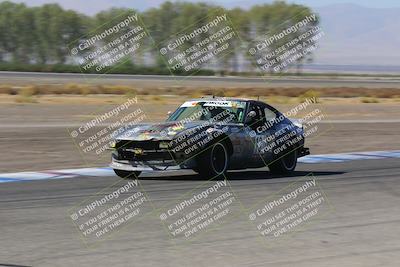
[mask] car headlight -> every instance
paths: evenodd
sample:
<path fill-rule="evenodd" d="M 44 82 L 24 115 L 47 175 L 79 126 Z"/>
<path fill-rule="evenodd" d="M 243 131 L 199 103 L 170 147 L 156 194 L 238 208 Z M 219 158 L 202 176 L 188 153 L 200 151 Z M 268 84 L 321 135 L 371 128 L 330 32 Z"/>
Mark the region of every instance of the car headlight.
<path fill-rule="evenodd" d="M 169 147 L 169 143 L 167 142 L 160 142 L 159 144 L 159 148 L 162 149 L 167 149 Z"/>
<path fill-rule="evenodd" d="M 112 142 L 111 140 L 109 144 L 110 148 L 114 148 L 112 149 L 116 148 L 116 143 L 118 143 L 114 140 L 112 140 Z"/>

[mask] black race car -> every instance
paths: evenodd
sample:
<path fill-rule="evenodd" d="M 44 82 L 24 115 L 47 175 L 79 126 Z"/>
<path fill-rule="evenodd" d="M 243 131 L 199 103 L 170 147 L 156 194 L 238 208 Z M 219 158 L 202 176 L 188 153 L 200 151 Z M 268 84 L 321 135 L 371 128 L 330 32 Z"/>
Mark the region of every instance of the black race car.
<path fill-rule="evenodd" d="M 111 144 L 112 154 L 112 161 L 110 165 L 118 176 L 125 178 L 136 178 L 143 170 L 159 171 L 183 169 L 191 169 L 208 178 L 212 178 L 223 174 L 228 170 L 235 170 L 268 166 L 272 173 L 281 174 L 289 173 L 295 169 L 299 157 L 309 154 L 309 150 L 304 147 L 304 133 L 302 125 L 285 117 L 282 113 L 266 103 L 254 100 L 215 98 L 201 98 L 185 102 L 162 123 L 152 124 L 139 124 L 129 128 L 115 136 Z"/>

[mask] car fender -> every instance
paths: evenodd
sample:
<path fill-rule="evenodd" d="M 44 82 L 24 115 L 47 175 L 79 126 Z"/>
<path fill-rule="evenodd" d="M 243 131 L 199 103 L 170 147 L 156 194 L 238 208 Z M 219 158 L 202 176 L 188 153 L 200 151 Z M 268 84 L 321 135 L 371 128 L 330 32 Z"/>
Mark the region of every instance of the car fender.
<path fill-rule="evenodd" d="M 208 136 L 212 136 L 211 140 L 208 141 L 210 142 L 203 143 L 200 149 L 203 150 L 207 149 L 209 147 L 218 142 L 223 142 L 225 145 L 228 151 L 228 155 L 232 155 L 233 153 L 233 146 L 232 141 L 227 133 L 227 132 L 226 128 L 220 129 L 215 127 L 211 127 L 206 130 L 206 132 L 210 135 Z"/>

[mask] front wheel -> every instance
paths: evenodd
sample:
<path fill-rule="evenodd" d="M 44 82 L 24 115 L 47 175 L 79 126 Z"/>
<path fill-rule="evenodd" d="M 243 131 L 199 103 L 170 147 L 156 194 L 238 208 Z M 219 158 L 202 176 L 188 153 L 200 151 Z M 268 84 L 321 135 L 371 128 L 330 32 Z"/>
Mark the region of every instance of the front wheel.
<path fill-rule="evenodd" d="M 213 178 L 220 175 L 226 173 L 228 166 L 229 160 L 229 156 L 228 151 L 226 147 L 222 142 L 219 142 L 214 144 L 209 147 L 198 156 L 196 160 L 197 162 L 197 167 L 195 171 L 199 173 L 202 177 L 207 178 Z"/>
<path fill-rule="evenodd" d="M 120 177 L 124 179 L 135 179 L 142 173 L 139 171 L 129 171 L 114 169 L 115 174 Z"/>
<path fill-rule="evenodd" d="M 268 165 L 269 168 L 271 173 L 276 174 L 287 174 L 295 170 L 297 163 L 297 150 L 293 150 L 295 151 L 290 152 L 276 160 L 272 163 Z"/>

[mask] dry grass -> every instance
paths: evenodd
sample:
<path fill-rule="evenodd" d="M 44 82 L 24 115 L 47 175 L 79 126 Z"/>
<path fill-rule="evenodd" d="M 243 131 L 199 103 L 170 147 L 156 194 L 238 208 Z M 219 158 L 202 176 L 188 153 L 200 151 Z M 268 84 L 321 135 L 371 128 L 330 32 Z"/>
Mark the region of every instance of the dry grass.
<path fill-rule="evenodd" d="M 300 102 L 303 102 L 307 100 L 305 99 L 309 99 L 311 98 L 315 99 L 315 103 L 320 103 L 320 99 L 321 93 L 317 91 L 311 90 L 308 91 L 304 93 L 299 96 L 298 97 Z"/>
<path fill-rule="evenodd" d="M 0 85 L 0 94 L 16 95 L 18 93 L 18 89 L 10 85 L 4 84 L 5 85 Z"/>
<path fill-rule="evenodd" d="M 108 85 L 86 84 L 77 84 L 72 83 L 63 85 L 29 85 L 22 87 L 17 87 L 6 84 L 0 85 L 0 94 L 17 95 L 23 94 L 31 96 L 40 95 L 97 95 L 99 94 L 132 96 L 137 95 L 179 95 L 191 97 L 198 97 L 206 95 L 210 95 L 230 97 L 268 97 L 273 99 L 278 102 L 286 102 L 285 97 L 296 97 L 300 100 L 311 97 L 338 97 L 347 98 L 354 97 L 377 98 L 398 98 L 400 89 L 392 88 L 379 88 L 375 89 L 365 88 L 349 88 L 343 87 L 321 88 L 316 88 L 311 90 L 306 88 L 254 88 L 250 87 L 236 88 L 221 88 L 215 87 L 193 88 L 177 86 L 171 87 L 137 88 L 125 85 Z"/>
<path fill-rule="evenodd" d="M 34 95 L 30 97 L 22 97 L 19 95 L 0 95 L 0 105 L 4 104 L 27 103 L 34 103 L 54 105 L 67 105 L 71 104 L 94 105 L 120 104 L 125 102 L 128 97 L 127 95 L 110 95 L 104 94 L 82 95 Z M 364 97 L 345 98 L 337 97 L 322 97 L 318 100 L 325 106 L 350 105 L 381 106 L 393 105 L 397 108 L 400 102 L 400 98 L 375 98 L 380 102 L 375 104 L 363 103 Z M 134 95 L 128 98 L 131 98 L 137 96 L 140 103 L 160 107 L 166 105 L 172 105 L 174 108 L 180 105 L 185 101 L 193 98 L 192 96 L 186 95 L 156 95 L 155 99 L 153 95 Z M 302 100 L 298 97 L 274 96 L 260 96 L 258 100 L 278 106 L 293 106 L 298 104 Z M 245 97 L 243 98 L 256 99 L 259 97 Z"/>
<path fill-rule="evenodd" d="M 164 103 L 164 97 L 157 95 L 152 95 L 150 98 L 151 101 L 156 102 Z"/>
<path fill-rule="evenodd" d="M 38 93 L 37 89 L 31 86 L 26 87 L 22 88 L 21 88 L 18 93 L 18 95 L 15 99 L 15 102 L 20 103 L 37 103 L 37 101 L 33 96 L 37 94 Z"/>
<path fill-rule="evenodd" d="M 275 104 L 289 104 L 294 102 L 293 100 L 296 100 L 297 103 L 297 99 L 285 96 L 271 96 L 269 97 L 264 97 L 259 100 L 264 100 L 262 101 L 267 102 Z"/>
<path fill-rule="evenodd" d="M 380 102 L 377 98 L 371 97 L 367 98 L 366 96 L 366 98 L 362 98 L 361 101 L 363 103 L 380 103 Z"/>

